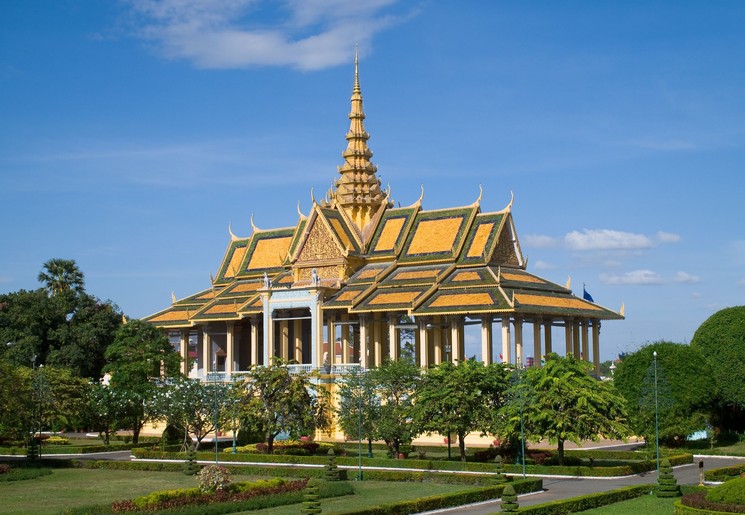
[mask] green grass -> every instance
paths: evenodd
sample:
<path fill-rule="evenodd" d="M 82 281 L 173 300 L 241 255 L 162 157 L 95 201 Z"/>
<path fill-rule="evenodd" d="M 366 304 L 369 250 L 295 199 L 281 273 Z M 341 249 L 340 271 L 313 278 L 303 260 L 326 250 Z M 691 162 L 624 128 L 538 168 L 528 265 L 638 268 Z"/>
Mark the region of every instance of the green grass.
<path fill-rule="evenodd" d="M 433 483 L 416 483 L 371 481 L 353 482 L 356 495 L 322 500 L 321 505 L 324 514 L 342 514 L 347 510 L 371 507 L 398 501 L 413 499 L 425 496 L 469 490 L 475 487 L 467 485 L 452 485 Z M 286 506 L 242 513 L 256 515 L 284 515 L 288 513 L 299 513 L 299 504 L 296 509 Z"/>
<path fill-rule="evenodd" d="M 4 483 L 0 484 L 0 496 L 2 503 L 0 510 L 3 514 L 59 514 L 64 508 L 107 503 L 115 500 L 131 498 L 149 493 L 154 491 L 198 486 L 195 477 L 176 472 L 150 472 L 117 470 L 53 469 L 52 474 L 32 480 Z M 256 478 L 247 476 L 233 476 L 238 481 L 248 481 Z"/>
<path fill-rule="evenodd" d="M 645 515 L 671 515 L 673 512 L 673 503 L 680 498 L 659 498 L 654 495 L 643 495 L 641 497 L 603 507 L 580 512 L 585 515 L 635 515 L 642 513 Z"/>
<path fill-rule="evenodd" d="M 694 442 L 688 442 L 684 447 L 686 451 L 693 452 L 700 454 L 725 455 L 740 456 L 745 456 L 745 442 L 738 442 L 728 445 L 718 445 L 713 448 L 711 448 L 710 444 L 706 441 L 699 440 Z"/>

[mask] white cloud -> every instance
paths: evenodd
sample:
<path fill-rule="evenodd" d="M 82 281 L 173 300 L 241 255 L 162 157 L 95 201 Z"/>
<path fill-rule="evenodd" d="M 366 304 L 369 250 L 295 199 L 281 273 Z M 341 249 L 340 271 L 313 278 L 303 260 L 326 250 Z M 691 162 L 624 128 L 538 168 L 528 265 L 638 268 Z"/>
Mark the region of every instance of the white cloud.
<path fill-rule="evenodd" d="M 568 248 L 579 251 L 592 250 L 629 250 L 644 249 L 652 247 L 653 243 L 651 239 L 644 235 L 606 229 L 584 229 L 583 232 L 575 231 L 566 234 L 564 240 Z"/>
<path fill-rule="evenodd" d="M 658 231 L 656 235 L 657 240 L 662 243 L 678 243 L 682 238 L 678 235 L 673 233 L 669 233 L 662 231 Z"/>
<path fill-rule="evenodd" d="M 693 284 L 702 282 L 700 276 L 693 275 L 682 271 L 678 271 L 674 278 L 674 282 L 683 283 Z"/>
<path fill-rule="evenodd" d="M 556 268 L 556 266 L 541 260 L 538 260 L 534 265 L 535 270 L 551 270 Z"/>
<path fill-rule="evenodd" d="M 621 275 L 601 274 L 600 278 L 602 282 L 607 284 L 628 285 L 651 285 L 662 284 L 663 280 L 658 274 L 650 270 L 636 270 Z"/>
<path fill-rule="evenodd" d="M 354 42 L 358 42 L 363 50 L 370 47 L 370 40 L 375 34 L 396 22 L 398 17 L 383 12 L 399 0 L 367 0 L 363 2 L 350 2 L 346 0 L 288 0 L 274 3 L 267 0 L 128 0 L 138 26 L 138 35 L 154 43 L 156 50 L 169 58 L 189 60 L 199 68 L 240 68 L 260 66 L 285 66 L 306 70 L 316 70 L 350 62 Z"/>
<path fill-rule="evenodd" d="M 527 246 L 535 248 L 552 248 L 558 246 L 559 242 L 556 238 L 544 235 L 536 235 L 530 234 L 525 236 L 523 241 Z"/>

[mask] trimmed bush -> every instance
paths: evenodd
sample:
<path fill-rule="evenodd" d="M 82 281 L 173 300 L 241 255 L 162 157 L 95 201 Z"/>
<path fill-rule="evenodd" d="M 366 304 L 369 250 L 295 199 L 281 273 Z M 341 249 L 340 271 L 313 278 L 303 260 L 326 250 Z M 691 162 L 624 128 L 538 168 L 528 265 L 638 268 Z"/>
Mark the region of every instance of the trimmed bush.
<path fill-rule="evenodd" d="M 719 503 L 743 505 L 745 506 L 745 477 L 741 477 L 724 483 L 723 484 L 713 488 L 707 493 L 706 498 L 709 501 Z"/>
<path fill-rule="evenodd" d="M 309 482 L 307 486 L 306 486 L 301 513 L 311 515 L 316 515 L 322 512 L 320 501 L 320 497 L 318 493 L 319 489 L 315 482 Z"/>
<path fill-rule="evenodd" d="M 654 490 L 656 497 L 661 498 L 678 497 L 681 495 L 680 488 L 674 475 L 669 460 L 663 459 L 660 464 L 660 471 L 658 479 L 658 486 Z"/>
<path fill-rule="evenodd" d="M 231 479 L 229 470 L 225 467 L 218 465 L 210 465 L 201 469 L 197 475 L 198 477 L 199 488 L 201 492 L 209 492 L 213 493 L 218 491 L 226 490 L 229 484 Z"/>
<path fill-rule="evenodd" d="M 519 513 L 523 514 L 538 515 L 553 515 L 574 513 L 612 504 L 649 494 L 652 489 L 652 485 L 637 485 L 610 491 L 586 495 L 563 500 L 520 508 Z"/>
<path fill-rule="evenodd" d="M 501 513 L 517 513 L 519 506 L 517 500 L 517 495 L 514 489 L 511 485 L 506 485 L 502 494 Z"/>

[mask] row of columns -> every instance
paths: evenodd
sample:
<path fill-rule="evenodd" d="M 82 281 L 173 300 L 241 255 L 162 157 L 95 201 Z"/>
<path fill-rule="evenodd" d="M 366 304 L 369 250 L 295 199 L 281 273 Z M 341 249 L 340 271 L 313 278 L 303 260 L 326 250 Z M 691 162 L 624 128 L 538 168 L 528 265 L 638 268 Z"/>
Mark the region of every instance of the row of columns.
<path fill-rule="evenodd" d="M 327 316 L 324 324 L 321 316 L 315 319 L 310 332 L 317 331 L 315 340 L 328 342 L 325 346 L 315 344 L 311 352 L 314 367 L 355 363 L 367 368 L 380 366 L 385 358 L 396 360 L 400 358 L 402 350 L 401 333 L 402 327 L 413 332 L 411 344 L 417 363 L 423 368 L 449 361 L 464 359 L 464 318 L 459 316 L 420 318 L 413 324 L 400 324 L 397 316 L 375 318 L 369 315 L 360 315 L 353 318 L 348 314 L 337 317 Z M 533 325 L 533 353 L 535 366 L 541 366 L 541 357 L 552 352 L 552 326 L 564 325 L 566 355 L 573 355 L 592 362 L 596 373 L 599 374 L 599 320 L 565 318 L 556 322 L 552 319 L 527 319 L 501 317 L 501 362 L 525 365 L 523 324 L 527 322 Z M 249 332 L 250 364 L 266 363 L 275 349 L 275 337 L 279 345 L 278 354 L 284 361 L 293 360 L 303 363 L 303 319 L 277 321 L 277 335 L 273 329 L 276 324 L 264 322 L 264 356 L 260 361 L 260 317 L 250 319 Z M 218 353 L 214 340 L 215 335 L 225 335 L 224 346 L 225 362 L 224 371 L 229 374 L 239 370 L 237 345 L 243 326 L 234 322 L 225 322 L 225 333 L 199 329 L 198 338 L 201 346 L 200 361 L 203 374 L 214 371 Z M 494 362 L 493 349 L 493 318 L 484 317 L 480 320 L 482 359 L 486 364 Z M 182 372 L 187 374 L 188 353 L 190 329 L 182 329 L 180 336 L 180 352 L 183 359 Z M 337 354 L 337 339 L 340 343 L 340 354 Z"/>

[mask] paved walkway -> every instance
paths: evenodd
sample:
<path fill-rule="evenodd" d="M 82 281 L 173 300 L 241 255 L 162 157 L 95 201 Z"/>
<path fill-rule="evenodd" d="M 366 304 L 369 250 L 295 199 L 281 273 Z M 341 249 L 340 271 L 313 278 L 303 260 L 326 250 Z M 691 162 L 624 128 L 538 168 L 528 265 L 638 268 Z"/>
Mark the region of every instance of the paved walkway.
<path fill-rule="evenodd" d="M 654 484 L 657 480 L 657 475 L 655 471 L 636 475 L 617 478 L 600 479 L 594 478 L 566 478 L 544 477 L 543 484 L 544 488 L 543 492 L 521 495 L 518 500 L 520 507 L 527 506 L 594 493 L 612 490 L 626 486 L 642 484 Z M 709 457 L 695 456 L 693 464 L 679 466 L 674 468 L 674 473 L 679 485 L 699 485 L 699 459 L 703 459 L 705 470 L 723 467 L 745 462 L 745 458 Z M 467 515 L 490 515 L 498 512 L 501 504 L 500 500 L 494 500 L 465 506 L 433 511 L 428 513 Z"/>

